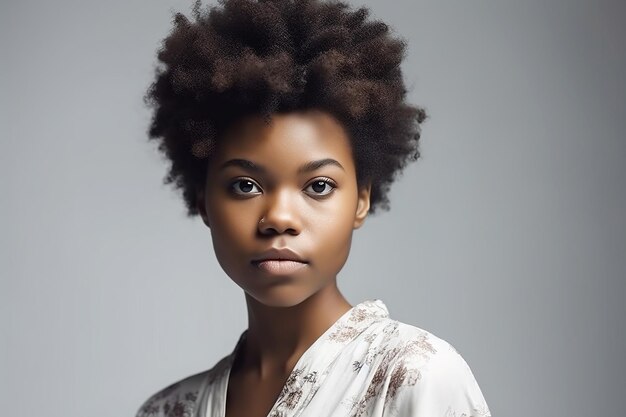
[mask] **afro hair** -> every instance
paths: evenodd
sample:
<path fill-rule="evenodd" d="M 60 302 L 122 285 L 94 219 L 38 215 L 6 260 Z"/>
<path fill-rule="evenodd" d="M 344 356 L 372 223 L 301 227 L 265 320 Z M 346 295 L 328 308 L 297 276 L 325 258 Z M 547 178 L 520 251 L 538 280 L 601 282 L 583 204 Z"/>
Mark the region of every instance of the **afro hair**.
<path fill-rule="evenodd" d="M 163 41 L 157 55 L 160 64 L 155 69 L 155 77 L 144 97 L 144 103 L 153 110 L 148 139 L 158 141 L 158 148 L 171 163 L 163 184 L 172 184 L 182 192 L 189 217 L 197 215 L 197 192 L 205 186 L 207 165 L 219 139 L 231 124 L 250 114 L 261 115 L 267 123 L 273 113 L 318 109 L 328 112 L 341 122 L 351 140 L 358 186 L 371 183 L 370 214 L 374 214 L 377 208 L 389 209 L 388 192 L 391 184 L 408 162 L 419 159 L 420 124 L 427 118 L 424 108 L 405 103 L 406 91 L 400 65 L 405 55 L 406 41 L 391 36 L 389 26 L 378 20 L 368 20 L 369 10 L 364 7 L 352 11 L 345 2 L 316 0 L 217 0 L 222 7 L 214 6 L 202 11 L 201 0 L 194 3 L 192 20 L 180 13 L 174 13 L 172 31 Z"/>

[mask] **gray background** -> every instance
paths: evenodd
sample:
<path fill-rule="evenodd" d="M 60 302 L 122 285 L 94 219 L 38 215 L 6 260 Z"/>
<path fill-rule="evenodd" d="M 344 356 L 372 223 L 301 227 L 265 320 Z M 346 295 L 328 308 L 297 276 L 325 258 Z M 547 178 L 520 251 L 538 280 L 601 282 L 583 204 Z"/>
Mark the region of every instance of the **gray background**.
<path fill-rule="evenodd" d="M 431 117 L 423 128 L 422 159 L 405 171 L 391 193 L 392 210 L 370 218 L 355 235 L 351 256 L 340 276 L 340 286 L 353 304 L 370 297 L 384 300 L 395 318 L 428 330 L 453 344 L 471 366 L 494 416 L 624 416 L 625 363 L 626 191 L 626 47 L 626 3 L 617 1 L 431 2 L 352 1 L 353 6 L 370 5 L 373 17 L 383 19 L 410 42 L 404 68 L 412 102 L 426 106 Z M 191 1 L 3 1 L 0 11 L 1 258 L 0 263 L 0 408 L 5 416 L 91 417 L 131 416 L 148 396 L 177 379 L 207 369 L 229 352 L 246 324 L 242 292 L 224 275 L 213 254 L 209 233 L 199 219 L 186 219 L 180 197 L 161 183 L 167 167 L 145 135 L 149 114 L 140 100 L 152 77 L 156 48 L 170 29 L 171 9 L 190 15 Z"/>

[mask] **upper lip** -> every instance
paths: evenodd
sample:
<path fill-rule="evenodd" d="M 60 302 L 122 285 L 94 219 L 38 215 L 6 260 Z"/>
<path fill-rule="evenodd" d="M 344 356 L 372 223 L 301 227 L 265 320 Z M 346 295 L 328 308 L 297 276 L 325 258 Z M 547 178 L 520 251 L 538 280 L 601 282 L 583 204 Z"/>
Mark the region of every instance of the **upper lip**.
<path fill-rule="evenodd" d="M 265 260 L 289 260 L 301 262 L 306 262 L 298 253 L 288 248 L 272 248 L 259 255 L 260 256 L 256 258 L 251 262 L 257 262 Z"/>

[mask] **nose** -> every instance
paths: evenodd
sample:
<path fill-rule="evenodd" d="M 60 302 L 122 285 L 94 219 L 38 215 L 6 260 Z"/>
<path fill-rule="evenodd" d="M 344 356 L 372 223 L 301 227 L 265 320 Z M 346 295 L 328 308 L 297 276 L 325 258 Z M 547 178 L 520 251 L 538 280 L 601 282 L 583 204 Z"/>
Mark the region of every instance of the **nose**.
<path fill-rule="evenodd" d="M 296 202 L 296 198 L 290 190 L 282 190 L 267 195 L 266 199 L 267 204 L 262 217 L 259 222 L 259 229 L 260 233 L 265 235 L 274 234 L 279 234 L 288 233 L 294 235 L 300 234 L 301 228 L 301 224 L 299 211 Z"/>

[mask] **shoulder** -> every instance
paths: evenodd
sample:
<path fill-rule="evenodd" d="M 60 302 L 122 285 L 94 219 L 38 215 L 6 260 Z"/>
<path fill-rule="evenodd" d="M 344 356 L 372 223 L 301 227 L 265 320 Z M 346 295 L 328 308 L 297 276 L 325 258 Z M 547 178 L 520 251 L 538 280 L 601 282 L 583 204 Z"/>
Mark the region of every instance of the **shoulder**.
<path fill-rule="evenodd" d="M 136 412 L 135 417 L 151 417 L 182 416 L 193 415 L 198 406 L 198 402 L 203 390 L 217 379 L 226 368 L 229 358 L 228 356 L 219 361 L 213 368 L 188 376 L 170 384 L 149 396 L 141 405 Z"/>
<path fill-rule="evenodd" d="M 385 402 L 400 415 L 423 416 L 438 415 L 448 417 L 465 417 L 492 416 L 477 382 L 468 364 L 456 348 L 445 340 L 426 330 L 405 323 L 395 322 L 395 352 L 393 360 L 389 364 L 388 383 Z"/>

